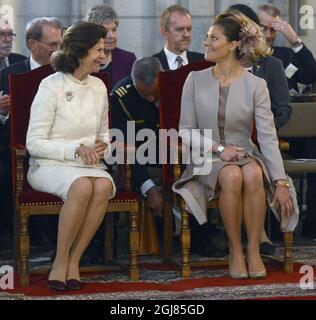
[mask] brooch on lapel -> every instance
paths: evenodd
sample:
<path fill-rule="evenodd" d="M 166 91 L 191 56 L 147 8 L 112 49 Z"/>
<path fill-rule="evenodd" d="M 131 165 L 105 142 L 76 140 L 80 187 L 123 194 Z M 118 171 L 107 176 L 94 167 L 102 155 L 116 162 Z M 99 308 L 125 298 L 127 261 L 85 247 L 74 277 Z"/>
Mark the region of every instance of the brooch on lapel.
<path fill-rule="evenodd" d="M 68 91 L 64 94 L 66 95 L 66 100 L 70 102 L 74 97 L 74 93 L 72 91 Z"/>

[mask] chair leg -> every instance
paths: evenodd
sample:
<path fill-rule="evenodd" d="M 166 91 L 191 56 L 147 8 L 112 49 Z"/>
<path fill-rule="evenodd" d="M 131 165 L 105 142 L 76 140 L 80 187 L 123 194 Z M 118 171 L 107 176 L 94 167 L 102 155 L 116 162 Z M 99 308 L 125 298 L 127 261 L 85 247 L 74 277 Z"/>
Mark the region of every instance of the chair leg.
<path fill-rule="evenodd" d="M 182 277 L 187 280 L 190 276 L 190 256 L 189 258 L 190 252 L 190 243 L 191 239 L 190 238 L 189 217 L 189 212 L 185 209 L 183 207 L 182 214 L 182 219 L 181 234 L 180 238 L 182 251 Z"/>
<path fill-rule="evenodd" d="M 292 273 L 293 271 L 293 263 L 292 254 L 293 236 L 293 232 L 285 232 L 284 235 L 284 272 L 287 273 Z"/>
<path fill-rule="evenodd" d="M 112 261 L 113 259 L 113 243 L 114 231 L 114 227 L 113 218 L 114 218 L 112 213 L 106 213 L 105 218 L 105 252 L 104 256 L 107 263 L 107 261 Z"/>
<path fill-rule="evenodd" d="M 164 210 L 164 243 L 163 258 L 164 262 L 167 262 L 170 257 L 172 253 L 173 247 L 173 237 L 172 233 L 173 229 L 172 205 L 167 201 L 165 201 Z"/>
<path fill-rule="evenodd" d="M 14 242 L 13 246 L 14 260 L 14 266 L 15 272 L 18 272 L 19 274 L 20 268 L 20 262 L 19 258 L 20 252 L 20 231 L 19 233 L 20 227 L 20 213 L 19 208 L 15 203 L 14 214 Z"/>
<path fill-rule="evenodd" d="M 130 268 L 130 280 L 133 281 L 138 281 L 139 279 L 139 267 L 138 263 L 139 241 L 139 216 L 138 209 L 134 211 L 131 210 L 130 215 Z"/>
<path fill-rule="evenodd" d="M 19 242 L 18 265 L 18 269 L 20 281 L 20 286 L 22 287 L 30 285 L 29 264 L 30 245 L 29 230 L 29 217 L 28 210 L 21 209 L 20 223 L 19 238 Z"/>

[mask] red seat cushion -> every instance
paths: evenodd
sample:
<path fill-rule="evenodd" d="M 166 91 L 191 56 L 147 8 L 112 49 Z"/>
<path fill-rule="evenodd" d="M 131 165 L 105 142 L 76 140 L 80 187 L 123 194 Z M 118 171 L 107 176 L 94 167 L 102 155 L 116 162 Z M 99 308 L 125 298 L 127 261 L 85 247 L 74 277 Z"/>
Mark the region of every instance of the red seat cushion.
<path fill-rule="evenodd" d="M 18 200 L 20 206 L 53 205 L 57 205 L 65 203 L 63 201 L 63 200 L 58 197 L 48 193 L 45 193 L 33 190 L 29 190 L 29 191 L 24 192 L 19 195 Z M 139 197 L 138 197 L 137 193 L 124 191 L 125 192 L 117 192 L 117 193 L 114 199 L 111 199 L 111 202 L 135 202 L 139 201 Z"/>
<path fill-rule="evenodd" d="M 120 191 L 118 193 L 117 191 L 115 198 L 111 199 L 110 202 L 135 202 L 139 201 L 139 197 L 137 193 L 136 192 Z"/>
<path fill-rule="evenodd" d="M 18 198 L 19 205 L 22 206 L 50 205 L 54 205 L 63 204 L 63 200 L 58 197 L 48 193 L 45 193 L 33 190 L 29 190 L 20 194 Z"/>

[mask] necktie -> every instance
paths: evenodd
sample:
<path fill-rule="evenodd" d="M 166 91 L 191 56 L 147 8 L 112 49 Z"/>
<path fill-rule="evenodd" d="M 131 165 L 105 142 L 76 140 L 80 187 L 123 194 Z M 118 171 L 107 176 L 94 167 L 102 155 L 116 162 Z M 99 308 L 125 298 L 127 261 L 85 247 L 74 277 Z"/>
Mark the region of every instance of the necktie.
<path fill-rule="evenodd" d="M 179 68 L 183 66 L 183 59 L 179 56 L 177 56 L 176 60 L 175 60 L 178 64 L 177 68 L 179 69 Z"/>
<path fill-rule="evenodd" d="M 5 59 L 6 58 L 0 58 L 0 70 L 6 67 L 7 67 L 7 65 Z"/>

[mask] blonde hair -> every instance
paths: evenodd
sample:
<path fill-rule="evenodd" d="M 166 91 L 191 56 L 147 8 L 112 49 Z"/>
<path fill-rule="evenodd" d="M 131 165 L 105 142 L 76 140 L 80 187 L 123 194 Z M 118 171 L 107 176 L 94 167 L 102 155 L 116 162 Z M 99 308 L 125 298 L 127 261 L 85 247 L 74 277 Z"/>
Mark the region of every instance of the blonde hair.
<path fill-rule="evenodd" d="M 172 14 L 172 13 L 176 12 L 181 14 L 184 15 L 189 15 L 191 18 L 191 14 L 189 10 L 179 5 L 173 5 L 169 7 L 162 13 L 162 14 L 160 18 L 160 28 L 166 30 L 168 30 L 170 25 L 170 18 Z"/>
<path fill-rule="evenodd" d="M 238 10 L 232 9 L 228 9 L 223 13 L 216 17 L 214 25 L 218 25 L 222 27 L 223 32 L 229 41 L 238 41 L 238 46 L 236 54 L 238 60 L 254 63 L 264 57 L 268 56 L 272 54 L 271 50 L 266 43 L 264 36 L 259 26 L 244 14 Z M 236 21 L 239 27 L 234 27 L 232 21 Z"/>

